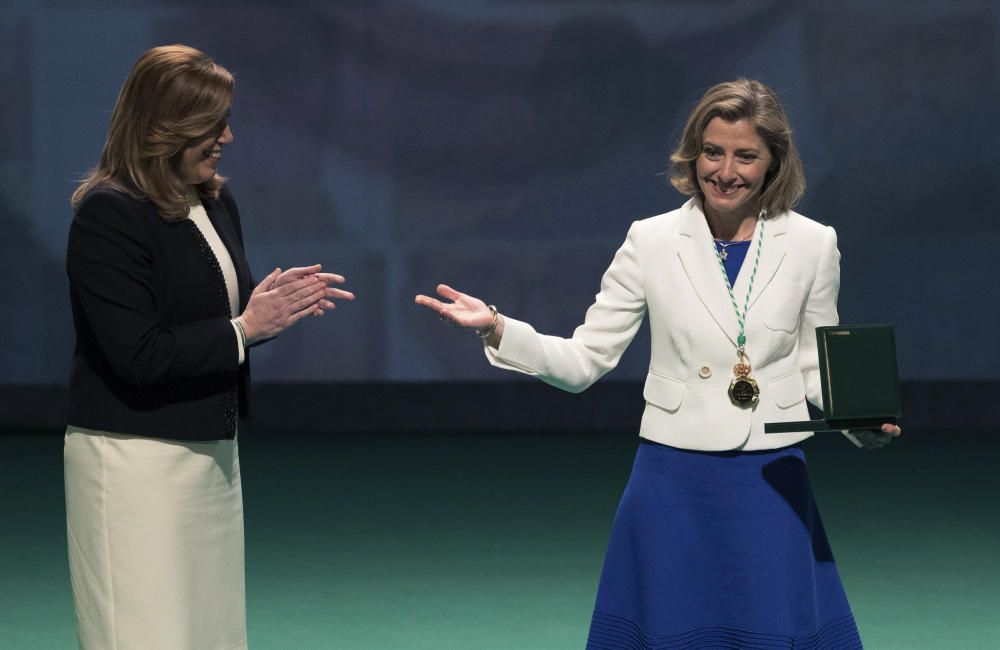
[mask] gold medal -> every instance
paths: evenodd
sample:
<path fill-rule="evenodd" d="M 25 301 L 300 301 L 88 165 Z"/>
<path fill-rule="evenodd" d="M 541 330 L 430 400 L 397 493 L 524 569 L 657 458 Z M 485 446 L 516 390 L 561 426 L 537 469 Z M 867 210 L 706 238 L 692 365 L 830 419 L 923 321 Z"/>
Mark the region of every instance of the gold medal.
<path fill-rule="evenodd" d="M 728 391 L 730 398 L 733 403 L 743 407 L 752 406 L 758 402 L 760 392 L 758 384 L 751 376 L 752 369 L 742 347 L 738 350 L 739 360 L 733 369 L 734 377 L 731 382 Z"/>

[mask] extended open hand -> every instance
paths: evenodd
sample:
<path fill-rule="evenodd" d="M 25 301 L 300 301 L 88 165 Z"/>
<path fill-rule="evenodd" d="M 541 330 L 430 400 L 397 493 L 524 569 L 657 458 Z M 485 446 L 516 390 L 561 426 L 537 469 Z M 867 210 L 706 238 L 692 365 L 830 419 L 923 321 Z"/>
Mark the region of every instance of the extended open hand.
<path fill-rule="evenodd" d="M 481 330 L 488 328 L 492 324 L 493 316 L 489 308 L 482 300 L 462 293 L 444 284 L 439 284 L 436 289 L 437 293 L 448 301 L 445 302 L 432 297 L 420 294 L 415 297 L 415 302 L 436 312 L 441 319 L 459 327 Z"/>

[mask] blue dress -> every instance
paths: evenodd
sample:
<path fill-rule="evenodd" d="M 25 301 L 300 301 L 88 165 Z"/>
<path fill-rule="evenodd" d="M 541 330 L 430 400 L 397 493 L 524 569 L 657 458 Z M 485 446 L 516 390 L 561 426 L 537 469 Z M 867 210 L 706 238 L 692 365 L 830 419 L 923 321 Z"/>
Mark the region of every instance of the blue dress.
<path fill-rule="evenodd" d="M 705 452 L 679 449 L 643 440 L 614 520 L 586 648 L 595 650 L 741 649 L 855 649 L 862 645 L 812 493 L 802 449 L 797 445 L 781 449 L 749 452 Z M 746 255 L 750 242 L 726 244 L 726 270 L 732 284 Z"/>

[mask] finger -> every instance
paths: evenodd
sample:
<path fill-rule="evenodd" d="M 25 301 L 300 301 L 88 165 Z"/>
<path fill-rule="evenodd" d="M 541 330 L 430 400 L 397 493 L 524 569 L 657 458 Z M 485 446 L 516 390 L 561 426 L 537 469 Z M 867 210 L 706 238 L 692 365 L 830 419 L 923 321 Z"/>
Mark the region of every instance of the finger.
<path fill-rule="evenodd" d="M 448 304 L 435 301 L 436 304 L 428 305 L 431 309 L 435 311 L 441 320 L 454 324 L 457 322 L 458 317 Z"/>
<path fill-rule="evenodd" d="M 322 281 L 329 284 L 330 283 L 342 284 L 346 281 L 344 276 L 338 274 L 330 273 L 315 273 L 316 277 L 317 277 Z"/>
<path fill-rule="evenodd" d="M 881 426 L 881 431 L 894 437 L 898 437 L 901 433 L 901 428 L 896 425 L 890 423 L 886 423 Z"/>
<path fill-rule="evenodd" d="M 322 268 L 320 264 L 317 264 L 305 267 L 294 267 L 284 272 L 285 279 L 290 280 L 296 280 L 309 275 L 317 275 Z"/>
<path fill-rule="evenodd" d="M 343 290 L 331 288 L 326 288 L 326 297 L 331 298 L 336 298 L 346 300 L 355 300 L 355 295 L 351 292 Z"/>
<path fill-rule="evenodd" d="M 471 317 L 467 314 L 461 311 L 454 309 L 452 305 L 445 304 L 439 312 L 439 317 L 444 321 L 454 326 L 464 328 L 476 327 Z"/>
<path fill-rule="evenodd" d="M 308 285 L 300 289 L 287 297 L 290 302 L 298 302 L 304 299 L 310 299 L 313 304 L 326 296 L 326 287 L 321 282 L 314 285 Z"/>
<path fill-rule="evenodd" d="M 323 292 L 314 292 L 297 298 L 293 301 L 289 305 L 292 312 L 296 312 L 313 307 L 321 300 L 323 299 Z"/>
<path fill-rule="evenodd" d="M 421 294 L 415 296 L 415 304 L 428 308 L 436 313 L 442 321 L 447 320 L 451 320 L 452 317 L 449 308 L 449 306 L 434 298 Z"/>
<path fill-rule="evenodd" d="M 439 284 L 436 288 L 437 293 L 448 300 L 455 301 L 462 297 L 463 294 L 445 284 Z"/>
<path fill-rule="evenodd" d="M 415 303 L 428 308 L 440 314 L 445 307 L 445 304 L 436 299 L 425 295 L 420 294 L 415 297 Z"/>
<path fill-rule="evenodd" d="M 303 309 L 290 315 L 285 326 L 285 328 L 289 327 L 303 318 L 310 315 L 314 314 L 314 309 Z"/>
<path fill-rule="evenodd" d="M 326 287 L 314 276 L 308 276 L 288 283 L 283 285 L 276 290 L 278 296 L 285 298 L 297 299 L 299 293 L 305 291 L 307 292 L 316 288 Z"/>
<path fill-rule="evenodd" d="M 255 288 L 252 293 L 252 296 L 264 291 L 268 291 L 282 271 L 280 268 L 277 268 L 266 276 Z"/>
<path fill-rule="evenodd" d="M 323 309 L 319 306 L 319 302 L 317 301 L 310 304 L 300 305 L 300 308 L 295 311 L 287 317 L 285 328 L 307 316 L 311 316 L 322 315 Z M 321 312 L 318 315 L 317 312 Z"/>
<path fill-rule="evenodd" d="M 330 310 L 335 309 L 336 305 L 332 302 L 325 299 L 321 299 L 318 304 L 321 308 L 321 311 Z"/>
<path fill-rule="evenodd" d="M 257 286 L 258 288 L 263 287 L 266 289 L 272 284 L 280 274 L 280 268 L 276 268 L 266 276 Z"/>

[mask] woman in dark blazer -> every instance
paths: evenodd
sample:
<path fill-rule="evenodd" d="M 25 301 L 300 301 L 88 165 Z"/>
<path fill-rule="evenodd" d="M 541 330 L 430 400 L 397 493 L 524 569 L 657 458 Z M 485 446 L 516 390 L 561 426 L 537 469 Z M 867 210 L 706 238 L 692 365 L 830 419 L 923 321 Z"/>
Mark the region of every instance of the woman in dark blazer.
<path fill-rule="evenodd" d="M 840 258 L 833 229 L 792 211 L 806 185 L 788 120 L 774 91 L 757 81 L 739 80 L 711 87 L 690 115 L 672 160 L 671 179 L 678 190 L 692 197 L 679 209 L 635 222 L 604 276 L 599 294 L 571 338 L 544 335 L 472 297 L 440 284 L 442 300 L 420 295 L 415 300 L 454 324 L 479 330 L 488 360 L 495 366 L 526 373 L 567 391 L 580 392 L 614 368 L 648 312 L 652 342 L 639 445 L 632 473 L 615 517 L 588 638 L 588 648 L 858 648 L 861 643 L 815 505 L 800 444 L 811 433 L 764 435 L 764 422 L 807 418 L 806 399 L 818 403 L 821 397 L 814 327 L 836 324 Z M 857 443 L 876 448 L 901 433 L 898 427 L 886 423 L 879 432 L 866 432 Z"/>
<path fill-rule="evenodd" d="M 341 276 L 321 272 L 320 265 L 273 271 L 255 288 L 245 254 L 238 208 L 217 169 L 223 147 L 234 141 L 228 121 L 233 85 L 231 74 L 198 50 L 176 44 L 146 51 L 130 72 L 117 99 L 100 161 L 72 196 L 75 213 L 68 242 L 67 263 L 76 340 L 72 362 L 64 455 L 70 568 L 81 648 L 246 648 L 242 501 L 237 440 L 240 423 L 248 417 L 250 346 L 272 337 L 307 315 L 320 315 L 353 294 L 327 285 L 344 282 Z"/>

